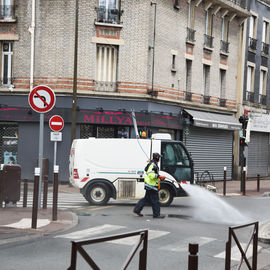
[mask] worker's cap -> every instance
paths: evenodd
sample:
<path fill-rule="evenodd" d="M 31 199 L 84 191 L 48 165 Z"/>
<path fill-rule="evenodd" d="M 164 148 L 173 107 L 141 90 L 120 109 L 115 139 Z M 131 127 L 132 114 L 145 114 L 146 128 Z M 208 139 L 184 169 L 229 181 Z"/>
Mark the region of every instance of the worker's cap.
<path fill-rule="evenodd" d="M 153 159 L 158 159 L 163 156 L 161 155 L 160 154 L 156 152 L 157 153 L 153 153 Z"/>

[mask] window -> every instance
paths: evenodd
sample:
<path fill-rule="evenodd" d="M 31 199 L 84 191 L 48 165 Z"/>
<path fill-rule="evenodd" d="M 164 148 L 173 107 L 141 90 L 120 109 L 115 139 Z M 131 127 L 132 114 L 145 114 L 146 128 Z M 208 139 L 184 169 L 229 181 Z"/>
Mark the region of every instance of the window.
<path fill-rule="evenodd" d="M 226 70 L 224 70 L 220 69 L 220 98 L 223 99 L 225 98 L 226 88 Z"/>
<path fill-rule="evenodd" d="M 249 101 L 254 102 L 254 67 L 249 65 L 247 68 L 247 77 L 246 94 L 246 100 Z"/>
<path fill-rule="evenodd" d="M 176 56 L 174 53 L 172 56 L 172 63 L 171 70 L 172 72 L 176 72 Z"/>
<path fill-rule="evenodd" d="M 221 40 L 227 42 L 228 42 L 229 28 L 229 20 L 227 16 L 226 16 L 222 18 L 221 35 Z"/>
<path fill-rule="evenodd" d="M 262 32 L 262 46 L 261 51 L 266 55 L 270 54 L 269 53 L 269 22 L 265 21 L 263 21 Z"/>
<path fill-rule="evenodd" d="M 209 95 L 210 79 L 210 66 L 208 65 L 203 65 L 203 84 L 202 95 L 206 95 L 207 96 Z"/>
<path fill-rule="evenodd" d="M 104 45 L 98 44 L 97 47 L 96 68 L 96 90 L 103 91 L 115 91 L 116 89 L 117 64 L 118 56 L 118 47 L 116 46 L 108 45 Z"/>
<path fill-rule="evenodd" d="M 259 94 L 261 95 L 265 95 L 266 91 L 266 86 L 267 72 L 264 70 L 260 70 L 260 81 Z"/>
<path fill-rule="evenodd" d="M 1 0 L 1 18 L 4 19 L 12 18 L 13 16 L 13 0 Z"/>
<path fill-rule="evenodd" d="M 212 36 L 213 26 L 213 17 L 212 10 L 210 9 L 208 9 L 205 14 L 205 34 L 209 36 Z"/>
<path fill-rule="evenodd" d="M 13 47 L 13 43 L 11 42 L 4 42 L 2 45 L 2 74 L 1 76 L 3 85 L 10 85 L 12 82 L 12 57 L 13 51 L 12 53 Z"/>
<path fill-rule="evenodd" d="M 193 29 L 194 29 L 195 19 L 195 11 L 193 2 L 190 0 L 189 0 L 188 5 L 188 23 L 187 21 L 188 28 Z"/>
<path fill-rule="evenodd" d="M 119 16 L 120 14 L 119 9 L 119 5 L 120 5 L 118 0 L 99 0 L 98 16 L 98 20 L 99 22 L 110 23 L 119 23 Z"/>
<path fill-rule="evenodd" d="M 192 74 L 192 61 L 190 60 L 186 60 L 186 92 L 191 92 L 191 88 Z"/>
<path fill-rule="evenodd" d="M 250 49 L 255 51 L 257 47 L 256 33 L 257 27 L 257 17 L 253 15 L 249 18 L 249 49 Z"/>

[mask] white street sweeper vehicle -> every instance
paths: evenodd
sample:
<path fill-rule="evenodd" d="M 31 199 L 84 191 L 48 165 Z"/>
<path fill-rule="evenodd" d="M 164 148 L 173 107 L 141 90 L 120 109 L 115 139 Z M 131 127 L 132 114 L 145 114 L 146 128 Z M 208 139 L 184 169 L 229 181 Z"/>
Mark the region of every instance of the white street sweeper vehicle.
<path fill-rule="evenodd" d="M 194 172 L 193 171 L 193 162 L 184 144 L 180 141 L 174 141 L 169 134 L 153 134 L 151 139 L 137 139 L 99 138 L 75 139 L 72 144 L 70 154 L 70 162 L 69 166 L 70 174 L 70 183 L 74 186 L 80 188 L 81 192 L 85 198 L 90 204 L 99 205 L 104 205 L 108 202 L 110 198 L 119 199 L 138 199 L 144 196 L 144 169 L 147 164 L 148 160 L 152 157 L 152 153 L 157 152 L 162 155 L 159 165 L 160 169 L 160 175 L 165 175 L 165 180 L 160 183 L 159 197 L 161 206 L 168 206 L 172 203 L 174 196 L 182 196 L 186 195 L 184 191 L 181 187 L 181 183 L 193 183 Z"/>

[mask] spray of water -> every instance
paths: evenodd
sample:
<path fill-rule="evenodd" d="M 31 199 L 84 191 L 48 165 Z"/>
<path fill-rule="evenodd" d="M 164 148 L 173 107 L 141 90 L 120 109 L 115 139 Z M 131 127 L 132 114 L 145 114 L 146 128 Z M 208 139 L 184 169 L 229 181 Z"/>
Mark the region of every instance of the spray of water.
<path fill-rule="evenodd" d="M 250 222 L 250 219 L 241 214 L 238 210 L 233 207 L 213 192 L 209 191 L 205 188 L 195 185 L 182 185 L 183 189 L 187 192 L 191 199 L 191 204 L 193 211 L 193 215 L 195 219 L 199 220 L 213 223 L 232 224 L 237 224 L 246 223 Z"/>

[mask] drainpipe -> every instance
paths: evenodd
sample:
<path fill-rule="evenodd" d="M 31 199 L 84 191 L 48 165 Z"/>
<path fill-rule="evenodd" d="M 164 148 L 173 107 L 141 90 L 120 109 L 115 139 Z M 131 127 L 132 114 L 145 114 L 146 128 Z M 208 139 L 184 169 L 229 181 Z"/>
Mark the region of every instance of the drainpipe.
<path fill-rule="evenodd" d="M 29 27 L 29 31 L 31 35 L 31 51 L 30 68 L 30 92 L 33 88 L 34 82 L 34 58 L 35 40 L 35 7 L 36 5 L 35 1 L 37 0 L 32 0 L 32 15 L 31 26 Z"/>
<path fill-rule="evenodd" d="M 156 31 L 156 21 L 157 3 L 153 2 L 151 2 L 151 6 L 154 5 L 155 5 L 154 22 L 154 26 L 153 41 L 152 54 L 153 52 L 152 58 L 153 56 L 152 61 L 152 83 L 151 92 L 153 95 L 154 89 L 154 76 L 155 60 L 155 47 Z"/>

